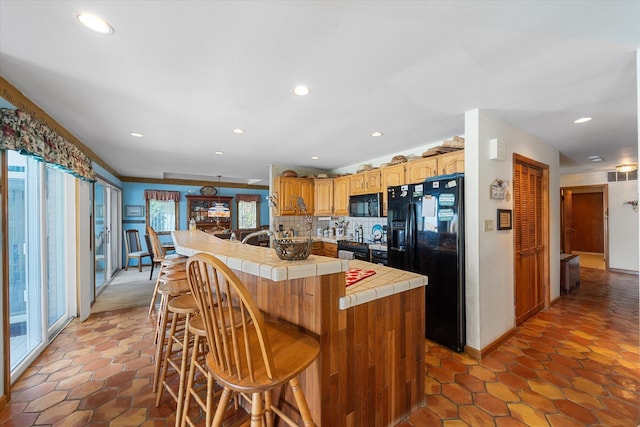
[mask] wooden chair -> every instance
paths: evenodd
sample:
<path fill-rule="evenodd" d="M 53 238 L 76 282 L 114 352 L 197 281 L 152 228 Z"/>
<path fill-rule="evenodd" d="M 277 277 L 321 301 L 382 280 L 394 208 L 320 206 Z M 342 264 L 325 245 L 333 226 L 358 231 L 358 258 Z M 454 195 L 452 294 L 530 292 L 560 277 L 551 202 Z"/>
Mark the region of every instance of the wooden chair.
<path fill-rule="evenodd" d="M 148 257 L 153 261 L 149 252 L 143 250 L 140 242 L 138 230 L 134 229 L 124 230 L 124 238 L 125 242 L 126 256 L 125 271 L 129 270 L 128 269 L 129 265 L 131 259 L 137 259 L 139 272 L 141 272 L 142 266 L 142 259 Z"/>
<path fill-rule="evenodd" d="M 296 426 L 295 422 L 274 405 L 272 394 L 273 389 L 289 383 L 304 425 L 314 425 L 298 376 L 318 357 L 319 345 L 316 339 L 289 325 L 266 321 L 242 282 L 224 263 L 212 255 L 200 253 L 190 257 L 187 263 L 187 277 L 191 291 L 195 298 L 203 321 L 209 350 L 206 360 L 208 368 L 217 382 L 224 387 L 214 415 L 212 425 L 220 426 L 233 393 L 240 393 L 251 405 L 251 425 L 273 424 L 275 414 L 289 425 Z M 234 305 L 224 304 L 224 300 L 232 301 Z"/>
<path fill-rule="evenodd" d="M 160 266 L 160 263 L 155 260 L 155 257 L 153 249 L 153 245 L 151 242 L 150 236 L 147 234 L 145 234 L 145 238 L 147 249 L 151 257 L 152 263 L 151 261 L 151 266 L 149 280 L 153 279 L 152 278 L 153 272 L 156 265 Z"/>

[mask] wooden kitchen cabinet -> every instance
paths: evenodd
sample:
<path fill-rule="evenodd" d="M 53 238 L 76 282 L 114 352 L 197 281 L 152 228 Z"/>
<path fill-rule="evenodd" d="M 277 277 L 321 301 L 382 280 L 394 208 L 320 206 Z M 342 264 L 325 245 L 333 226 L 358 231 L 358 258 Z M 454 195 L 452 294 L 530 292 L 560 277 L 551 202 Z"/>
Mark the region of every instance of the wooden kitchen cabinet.
<path fill-rule="evenodd" d="M 373 170 L 357 173 L 350 176 L 350 195 L 369 194 L 377 193 L 381 192 L 381 174 L 380 169 Z"/>
<path fill-rule="evenodd" d="M 350 176 L 342 176 L 344 177 L 333 178 L 333 215 L 349 215 L 349 206 L 350 184 Z"/>
<path fill-rule="evenodd" d="M 298 206 L 297 200 L 300 196 L 304 201 L 308 215 L 313 215 L 314 209 L 314 180 L 310 178 L 284 177 L 276 177 L 274 181 L 274 186 L 277 190 L 278 214 L 283 216 L 286 215 L 305 215 Z"/>
<path fill-rule="evenodd" d="M 234 197 L 229 197 L 215 196 L 211 197 L 205 196 L 187 195 L 187 224 L 191 218 L 195 219 L 197 229 L 210 233 L 221 232 L 232 228 L 232 220 L 231 215 L 227 218 L 216 218 L 207 216 L 209 208 L 214 206 L 219 202 L 231 210 L 231 202 Z"/>
<path fill-rule="evenodd" d="M 323 248 L 323 242 L 321 241 L 312 241 L 312 245 L 311 252 L 312 255 L 319 255 L 323 256 L 324 255 Z"/>
<path fill-rule="evenodd" d="M 426 179 L 437 175 L 438 169 L 438 158 L 434 156 L 411 161 L 406 163 L 405 172 L 406 183 L 422 183 Z"/>
<path fill-rule="evenodd" d="M 437 175 L 443 175 L 450 174 L 458 172 L 464 172 L 464 150 L 458 150 L 460 151 L 449 152 L 451 153 L 442 154 L 437 156 L 438 167 L 438 171 Z"/>
<path fill-rule="evenodd" d="M 333 215 L 334 197 L 334 179 L 314 179 L 314 215 L 318 216 L 329 215 Z"/>
<path fill-rule="evenodd" d="M 381 169 L 382 173 L 382 183 L 383 205 L 382 209 L 383 211 L 382 216 L 387 216 L 387 200 L 388 196 L 387 192 L 387 188 L 391 186 L 395 186 L 405 184 L 405 163 L 385 167 Z"/>
<path fill-rule="evenodd" d="M 322 242 L 323 251 L 323 255 L 327 257 L 337 258 L 338 254 L 337 243 Z"/>

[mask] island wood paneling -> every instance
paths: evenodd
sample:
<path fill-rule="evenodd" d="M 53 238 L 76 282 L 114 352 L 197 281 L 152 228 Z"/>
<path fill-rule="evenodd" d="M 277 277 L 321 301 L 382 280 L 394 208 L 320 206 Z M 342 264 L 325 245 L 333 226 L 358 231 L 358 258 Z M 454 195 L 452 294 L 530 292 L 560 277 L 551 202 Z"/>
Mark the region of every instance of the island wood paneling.
<path fill-rule="evenodd" d="M 344 272 L 334 274 L 277 282 L 236 271 L 256 301 L 260 309 L 267 314 L 298 325 L 316 336 L 322 346 L 319 358 L 302 375 L 301 382 L 315 422 L 323 426 L 388 426 L 403 418 L 424 402 L 424 286 L 343 310 L 338 309 L 338 299 L 346 293 Z M 285 402 L 293 402 L 291 392 L 286 388 L 284 398 Z M 285 403 L 283 408 L 288 409 L 289 405 Z"/>

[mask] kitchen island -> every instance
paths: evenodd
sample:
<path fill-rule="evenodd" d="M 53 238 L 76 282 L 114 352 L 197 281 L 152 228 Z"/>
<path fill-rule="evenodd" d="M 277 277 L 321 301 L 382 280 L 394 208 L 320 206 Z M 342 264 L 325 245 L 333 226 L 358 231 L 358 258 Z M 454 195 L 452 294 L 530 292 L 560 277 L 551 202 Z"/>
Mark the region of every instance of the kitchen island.
<path fill-rule="evenodd" d="M 312 255 L 301 261 L 284 261 L 279 259 L 273 249 L 247 245 L 220 239 L 200 231 L 174 231 L 173 237 L 177 253 L 188 256 L 200 252 L 210 253 L 224 261 L 240 278 L 265 314 L 297 325 L 318 339 L 321 347 L 319 358 L 302 374 L 301 381 L 314 421 L 320 426 L 388 426 L 400 420 L 424 402 L 424 368 L 425 288 L 427 277 L 361 261 L 343 260 Z M 376 274 L 345 288 L 345 273 L 351 267 L 375 270 Z M 288 387 L 284 397 L 287 402 L 293 401 Z"/>

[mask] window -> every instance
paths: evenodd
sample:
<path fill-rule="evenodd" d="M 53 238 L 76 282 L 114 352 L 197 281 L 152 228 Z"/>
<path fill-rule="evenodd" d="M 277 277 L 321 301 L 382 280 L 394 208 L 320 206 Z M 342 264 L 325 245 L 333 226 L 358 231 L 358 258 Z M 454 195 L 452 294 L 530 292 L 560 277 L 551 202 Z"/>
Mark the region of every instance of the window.
<path fill-rule="evenodd" d="M 260 219 L 259 215 L 260 211 L 260 195 L 237 195 L 236 198 L 237 202 L 238 222 L 238 229 L 258 229 L 260 225 Z"/>
<path fill-rule="evenodd" d="M 175 191 L 167 191 L 145 190 L 146 210 L 146 225 L 151 227 L 155 230 L 157 234 L 166 234 L 178 229 L 179 221 L 179 203 L 180 193 Z"/>

